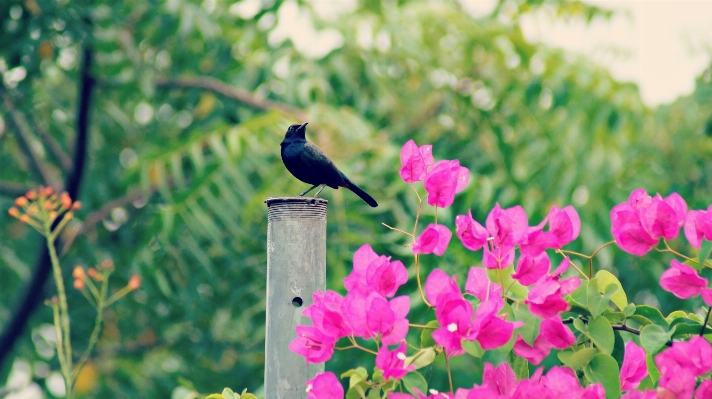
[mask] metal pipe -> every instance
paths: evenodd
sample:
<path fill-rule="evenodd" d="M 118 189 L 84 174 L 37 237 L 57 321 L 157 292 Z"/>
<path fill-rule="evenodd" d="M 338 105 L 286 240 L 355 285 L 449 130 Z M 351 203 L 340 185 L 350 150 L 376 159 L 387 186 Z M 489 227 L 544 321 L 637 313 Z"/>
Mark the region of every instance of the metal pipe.
<path fill-rule="evenodd" d="M 324 364 L 313 364 L 306 366 L 305 359 L 289 350 L 288 345 L 295 337 L 295 327 L 299 325 L 310 324 L 302 314 L 303 309 L 312 303 L 312 294 L 325 288 L 326 260 L 326 227 L 327 201 L 321 198 L 303 197 L 285 197 L 283 198 L 269 198 L 265 201 L 268 209 L 267 256 L 267 281 L 265 367 L 265 379 L 264 386 L 266 399 L 302 399 L 306 396 L 304 384 L 318 373 L 324 371 Z"/>

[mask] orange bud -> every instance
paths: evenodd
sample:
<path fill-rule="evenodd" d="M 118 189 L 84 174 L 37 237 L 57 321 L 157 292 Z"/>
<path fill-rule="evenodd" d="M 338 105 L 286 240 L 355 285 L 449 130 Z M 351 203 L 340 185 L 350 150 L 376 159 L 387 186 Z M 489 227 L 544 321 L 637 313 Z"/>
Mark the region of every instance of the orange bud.
<path fill-rule="evenodd" d="M 28 201 L 26 197 L 22 196 L 18 197 L 17 197 L 14 202 L 16 206 L 21 207 L 23 207 L 27 205 L 28 203 Z"/>
<path fill-rule="evenodd" d="M 27 214 L 31 216 L 37 213 L 38 212 L 38 208 L 36 204 L 33 204 L 29 206 L 27 210 Z"/>
<path fill-rule="evenodd" d="M 19 217 L 20 213 L 20 212 L 17 208 L 13 207 L 12 207 L 8 210 L 8 214 L 12 217 L 16 218 Z"/>
<path fill-rule="evenodd" d="M 28 223 L 30 220 L 30 216 L 26 214 L 24 214 L 18 219 L 23 223 Z"/>
<path fill-rule="evenodd" d="M 72 206 L 72 209 L 76 211 L 77 210 L 81 209 L 82 205 L 82 202 L 80 201 L 75 201 Z"/>
<path fill-rule="evenodd" d="M 29 200 L 33 200 L 37 198 L 37 194 L 36 190 L 33 189 L 28 191 L 27 192 L 25 195 Z"/>
<path fill-rule="evenodd" d="M 98 273 L 97 273 L 96 269 L 93 268 L 89 268 L 87 271 L 87 275 L 92 278 L 94 278 L 96 277 Z"/>
<path fill-rule="evenodd" d="M 137 290 L 140 286 L 141 282 L 141 279 L 139 275 L 133 275 L 129 280 L 128 284 L 128 288 L 132 290 L 133 291 Z"/>
<path fill-rule="evenodd" d="M 74 282 L 74 288 L 76 288 L 78 290 L 82 290 L 85 288 L 85 284 L 83 280 L 79 279 L 75 279 Z"/>
<path fill-rule="evenodd" d="M 72 275 L 75 279 L 81 279 L 86 275 L 82 266 L 75 266 L 73 270 Z"/>
<path fill-rule="evenodd" d="M 51 201 L 47 200 L 45 202 L 44 200 L 43 206 L 45 210 L 50 210 L 52 209 L 54 204 Z"/>
<path fill-rule="evenodd" d="M 44 190 L 44 195 L 48 197 L 52 195 L 54 192 L 52 187 L 45 187 Z"/>
<path fill-rule="evenodd" d="M 65 217 L 65 219 L 69 221 L 70 220 L 72 220 L 74 215 L 73 212 L 67 212 L 64 217 Z"/>
<path fill-rule="evenodd" d="M 114 267 L 114 263 L 113 260 L 109 259 L 105 259 L 107 260 L 102 261 L 101 266 L 102 268 L 107 269 L 111 269 Z"/>
<path fill-rule="evenodd" d="M 60 196 L 60 198 L 61 204 L 63 209 L 68 210 L 72 205 L 72 201 L 67 192 L 63 192 Z"/>
<path fill-rule="evenodd" d="M 55 212 L 54 210 L 50 212 L 49 215 L 50 220 L 53 221 L 56 219 L 58 214 L 56 210 Z"/>

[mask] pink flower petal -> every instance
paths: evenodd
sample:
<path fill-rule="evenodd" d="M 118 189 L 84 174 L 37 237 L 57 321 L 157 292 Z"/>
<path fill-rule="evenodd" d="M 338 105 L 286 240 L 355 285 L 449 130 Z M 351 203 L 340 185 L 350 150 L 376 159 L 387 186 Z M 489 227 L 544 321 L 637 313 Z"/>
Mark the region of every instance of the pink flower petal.
<path fill-rule="evenodd" d="M 524 255 L 520 256 L 516 269 L 516 273 L 512 274 L 512 278 L 517 279 L 521 285 L 528 286 L 533 284 L 547 274 L 551 266 L 551 262 L 546 252 L 543 252 L 537 256 Z"/>
<path fill-rule="evenodd" d="M 557 349 L 565 349 L 572 345 L 576 339 L 571 330 L 562 323 L 561 319 L 557 317 L 544 320 L 540 326 L 540 335 L 553 347 Z"/>
<path fill-rule="evenodd" d="M 502 287 L 490 281 L 485 270 L 484 269 L 472 266 L 469 270 L 465 288 L 466 292 L 476 297 L 481 301 L 485 301 L 489 298 L 496 296 L 501 298 L 502 291 Z M 489 288 L 489 294 L 488 291 L 488 286 Z"/>
<path fill-rule="evenodd" d="M 644 350 L 631 341 L 625 347 L 625 352 L 620 374 L 621 390 L 624 391 L 635 389 L 640 385 L 640 383 L 648 374 L 646 362 L 646 355 Z"/>
<path fill-rule="evenodd" d="M 550 344 L 540 337 L 535 340 L 532 346 L 528 344 L 518 335 L 515 343 L 513 349 L 516 355 L 525 358 L 534 365 L 540 364 L 544 358 L 548 355 L 551 349 Z"/>
<path fill-rule="evenodd" d="M 681 263 L 674 258 L 671 262 L 671 267 L 663 273 L 660 280 L 660 284 L 662 288 L 672 293 L 676 296 L 683 299 L 688 299 L 700 293 L 702 289 L 707 287 L 708 280 L 700 277 L 694 269 Z"/>
<path fill-rule="evenodd" d="M 307 381 L 306 385 L 307 399 L 343 399 L 344 395 L 344 391 L 342 385 L 334 374 L 330 372 L 323 373 L 319 373 L 311 380 Z"/>
<path fill-rule="evenodd" d="M 486 244 L 488 236 L 487 230 L 472 218 L 471 211 L 468 211 L 468 215 L 458 215 L 455 220 L 456 228 L 456 234 L 466 248 L 472 251 L 476 251 L 482 248 Z"/>

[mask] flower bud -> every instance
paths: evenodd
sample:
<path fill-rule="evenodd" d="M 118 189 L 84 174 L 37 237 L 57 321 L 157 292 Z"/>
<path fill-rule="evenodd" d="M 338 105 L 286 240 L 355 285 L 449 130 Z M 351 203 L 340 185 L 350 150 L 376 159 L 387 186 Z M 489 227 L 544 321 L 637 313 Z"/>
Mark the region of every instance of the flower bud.
<path fill-rule="evenodd" d="M 26 197 L 22 196 L 18 197 L 17 197 L 14 202 L 16 206 L 21 207 L 23 207 L 27 205 L 28 203 L 28 201 Z"/>
<path fill-rule="evenodd" d="M 52 209 L 54 204 L 51 201 L 47 200 L 45 202 L 44 200 L 43 206 L 45 210 L 50 210 Z"/>
<path fill-rule="evenodd" d="M 96 277 L 98 273 L 97 273 L 96 269 L 93 268 L 89 268 L 87 271 L 87 275 L 92 278 L 94 278 Z"/>
<path fill-rule="evenodd" d="M 29 199 L 29 200 L 33 200 L 37 198 L 37 191 L 33 189 L 26 192 L 25 197 Z"/>
<path fill-rule="evenodd" d="M 28 214 L 24 214 L 18 219 L 23 223 L 28 223 L 30 220 L 30 216 Z"/>
<path fill-rule="evenodd" d="M 75 266 L 73 270 L 72 275 L 75 279 L 82 279 L 85 275 L 85 273 L 83 267 L 78 265 L 79 266 Z"/>
<path fill-rule="evenodd" d="M 83 290 L 85 288 L 85 284 L 83 280 L 79 279 L 75 279 L 73 284 L 75 289 L 79 290 Z"/>
<path fill-rule="evenodd" d="M 53 211 L 55 210 L 51 211 L 50 210 L 49 217 L 51 221 L 54 221 L 56 219 L 58 214 L 57 211 Z"/>
<path fill-rule="evenodd" d="M 59 196 L 62 208 L 66 210 L 70 209 L 72 205 L 72 201 L 67 192 L 64 192 Z"/>
<path fill-rule="evenodd" d="M 12 207 L 8 210 L 8 214 L 12 217 L 16 218 L 20 216 L 20 212 L 17 208 L 13 207 Z"/>
<path fill-rule="evenodd" d="M 140 287 L 141 279 L 139 275 L 133 275 L 129 280 L 128 284 L 128 288 L 134 291 L 138 289 Z"/>
<path fill-rule="evenodd" d="M 51 196 L 54 192 L 53 188 L 48 186 L 49 187 L 45 187 L 43 191 L 44 195 L 47 197 Z"/>
<path fill-rule="evenodd" d="M 82 202 L 80 201 L 75 201 L 72 206 L 72 210 L 76 210 L 74 211 L 81 209 L 82 205 Z"/>
<path fill-rule="evenodd" d="M 64 217 L 67 221 L 72 220 L 74 215 L 73 212 L 67 212 Z"/>
<path fill-rule="evenodd" d="M 113 260 L 109 259 L 107 259 L 103 261 L 102 262 L 100 265 L 103 269 L 110 269 L 114 268 L 114 264 Z"/>

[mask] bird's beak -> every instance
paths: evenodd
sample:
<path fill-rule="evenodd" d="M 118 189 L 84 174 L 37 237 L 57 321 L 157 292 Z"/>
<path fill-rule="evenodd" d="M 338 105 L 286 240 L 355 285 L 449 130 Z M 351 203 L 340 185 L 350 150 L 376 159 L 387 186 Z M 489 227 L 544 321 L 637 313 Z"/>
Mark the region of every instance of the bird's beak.
<path fill-rule="evenodd" d="M 309 122 L 306 122 L 302 124 L 299 128 L 299 130 L 304 130 L 306 127 L 308 123 Z"/>

